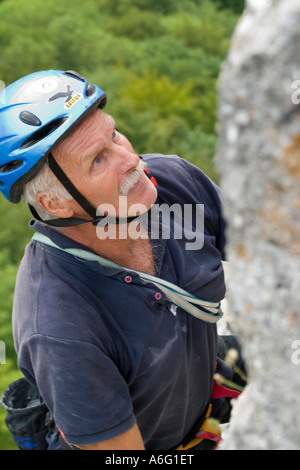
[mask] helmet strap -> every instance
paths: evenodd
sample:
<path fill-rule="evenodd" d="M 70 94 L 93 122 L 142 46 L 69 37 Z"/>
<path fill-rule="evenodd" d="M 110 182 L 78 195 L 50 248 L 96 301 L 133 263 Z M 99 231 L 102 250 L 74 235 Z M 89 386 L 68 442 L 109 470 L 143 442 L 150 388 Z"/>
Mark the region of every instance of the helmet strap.
<path fill-rule="evenodd" d="M 58 164 L 51 153 L 48 156 L 48 163 L 49 167 L 54 174 L 64 187 L 69 193 L 88 214 L 94 219 L 96 218 L 96 211 L 94 208 L 87 200 L 77 189 Z"/>
<path fill-rule="evenodd" d="M 77 189 L 65 173 L 58 164 L 50 152 L 48 155 L 48 163 L 49 167 L 64 187 L 82 208 L 89 214 L 92 219 L 85 219 L 73 217 L 69 218 L 61 218 L 46 220 L 41 219 L 36 210 L 29 204 L 29 208 L 34 218 L 48 225 L 55 227 L 69 227 L 78 225 L 89 222 L 96 225 L 104 219 L 105 219 L 105 223 L 108 223 L 108 216 L 98 216 L 94 207 L 89 202 Z M 136 219 L 137 215 L 132 217 L 116 218 L 112 218 L 112 223 L 119 224 L 128 223 Z M 147 175 L 151 180 L 152 176 L 147 172 Z"/>

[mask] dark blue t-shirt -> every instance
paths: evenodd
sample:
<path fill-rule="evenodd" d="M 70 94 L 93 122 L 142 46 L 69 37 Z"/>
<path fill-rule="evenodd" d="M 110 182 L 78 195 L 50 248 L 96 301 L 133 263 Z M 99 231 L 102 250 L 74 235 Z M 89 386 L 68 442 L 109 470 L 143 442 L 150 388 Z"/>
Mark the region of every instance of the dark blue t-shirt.
<path fill-rule="evenodd" d="M 38 242 L 30 242 L 26 249 L 17 277 L 13 314 L 13 328 L 20 369 L 33 384 L 37 385 L 59 428 L 69 443 L 77 445 L 91 444 L 112 438 L 126 431 L 137 421 L 146 449 L 159 450 L 170 449 L 181 441 L 204 411 L 210 400 L 217 349 L 216 326 L 198 319 L 170 303 L 162 292 L 149 282 L 142 281 L 137 273 L 103 267 L 96 261 L 84 261 L 57 249 Z M 217 187 L 197 168 L 176 156 L 146 155 L 145 159 L 158 184 L 158 204 L 204 204 L 205 228 L 202 249 L 186 249 L 187 239 L 178 237 L 166 237 L 152 241 L 157 276 L 174 283 L 205 300 L 220 301 L 224 296 L 224 281 L 221 261 L 224 249 L 224 229 L 221 214 L 221 207 Z M 83 247 L 48 226 L 32 221 L 32 227 L 50 238 L 62 248 Z"/>

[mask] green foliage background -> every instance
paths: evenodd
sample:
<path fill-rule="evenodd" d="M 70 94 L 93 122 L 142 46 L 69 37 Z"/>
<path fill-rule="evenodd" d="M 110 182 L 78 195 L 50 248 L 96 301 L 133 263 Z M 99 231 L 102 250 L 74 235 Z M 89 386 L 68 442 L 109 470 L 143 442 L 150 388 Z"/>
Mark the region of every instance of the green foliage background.
<path fill-rule="evenodd" d="M 31 72 L 49 69 L 76 70 L 105 90 L 108 96 L 107 111 L 115 117 L 119 129 L 131 140 L 137 153 L 175 153 L 191 161 L 204 170 L 212 179 L 217 180 L 212 161 L 216 143 L 215 127 L 217 100 L 216 87 L 221 65 L 226 55 L 233 30 L 244 7 L 244 0 L 84 0 L 48 0 L 0 0 L 0 78 L 6 85 Z M 18 370 L 11 331 L 11 313 L 16 272 L 26 244 L 32 235 L 28 225 L 30 214 L 24 205 L 13 206 L 0 195 L 0 340 L 6 343 L 6 364 L 0 364 L 0 396 L 9 383 L 21 375 Z M 0 408 L 0 449 L 17 449 L 4 424 L 4 412 Z"/>

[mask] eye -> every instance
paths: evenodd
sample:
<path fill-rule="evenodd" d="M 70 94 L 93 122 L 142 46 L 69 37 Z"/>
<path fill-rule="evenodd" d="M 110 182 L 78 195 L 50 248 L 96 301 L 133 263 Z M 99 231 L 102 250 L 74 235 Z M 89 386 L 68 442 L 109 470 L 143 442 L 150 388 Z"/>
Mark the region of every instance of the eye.
<path fill-rule="evenodd" d="M 116 140 L 119 136 L 119 132 L 118 129 L 115 128 L 113 131 L 112 136 L 112 140 Z"/>
<path fill-rule="evenodd" d="M 101 164 L 102 158 L 101 160 L 101 155 L 100 157 L 99 155 L 95 157 L 93 161 L 93 165 L 95 166 Z"/>

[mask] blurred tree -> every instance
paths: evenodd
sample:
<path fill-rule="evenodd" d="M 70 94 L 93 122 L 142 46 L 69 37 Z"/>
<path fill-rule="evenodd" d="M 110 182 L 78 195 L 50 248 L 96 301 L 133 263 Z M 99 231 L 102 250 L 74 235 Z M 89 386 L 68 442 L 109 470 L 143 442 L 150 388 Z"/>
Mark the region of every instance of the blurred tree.
<path fill-rule="evenodd" d="M 240 15 L 243 11 L 245 7 L 245 0 L 211 0 L 213 1 L 217 4 L 218 8 L 223 9 L 230 9 L 236 14 Z"/>
<path fill-rule="evenodd" d="M 87 45 L 85 38 L 91 29 L 95 33 L 95 19 L 98 13 L 94 0 L 86 0 L 83 7 L 82 3 L 77 0 L 72 1 L 72 11 L 70 11 L 70 4 L 65 0 L 55 0 L 45 3 L 40 0 L 33 0 L 29 2 L 25 0 L 7 0 L 0 5 L 0 44 L 1 48 L 0 65 L 0 75 L 2 80 L 8 83 L 28 73 L 43 69 L 58 68 L 61 63 L 61 57 L 59 44 L 62 39 L 65 48 L 64 63 L 75 63 L 82 66 L 90 57 L 82 52 L 83 47 L 88 48 L 93 42 Z M 67 15 L 69 21 L 62 21 L 58 29 L 55 23 Z M 72 48 L 75 42 L 77 57 Z M 72 56 L 67 56 L 71 50 Z M 69 39 L 68 47 L 65 47 Z M 79 64 L 78 55 L 81 60 Z M 88 22 L 92 19 L 93 23 Z"/>
<path fill-rule="evenodd" d="M 155 69 L 159 75 L 165 75 L 169 76 L 171 80 L 177 83 L 183 84 L 188 80 L 196 80 L 200 79 L 209 81 L 212 77 L 217 78 L 219 71 L 221 62 L 220 58 L 206 54 L 200 47 L 196 48 L 188 48 L 183 39 L 175 37 L 170 33 L 158 38 L 151 38 L 146 41 L 139 43 L 139 58 L 138 67 L 135 67 L 137 71 L 142 71 L 145 69 Z M 164 23 L 164 28 L 167 29 L 168 18 Z"/>
<path fill-rule="evenodd" d="M 192 94 L 192 84 L 188 80 L 185 85 L 181 86 L 175 83 L 167 76 L 161 75 L 159 76 L 155 70 L 146 69 L 141 76 L 134 76 L 132 82 L 128 87 L 123 89 L 123 98 L 131 101 L 135 110 L 138 111 L 145 109 L 145 105 L 158 116 L 165 117 L 171 114 L 179 115 L 185 115 L 189 120 L 189 109 L 192 115 L 197 109 L 197 99 Z"/>
<path fill-rule="evenodd" d="M 95 23 L 88 18 L 84 18 L 78 13 L 75 15 L 69 15 L 65 14 L 54 18 L 49 26 L 49 32 L 52 38 L 52 44 L 55 49 L 55 63 L 56 67 L 62 70 L 71 69 L 80 71 L 84 67 L 85 70 L 92 70 L 97 66 L 99 58 L 97 53 L 99 49 L 99 45 L 105 40 L 105 33 L 100 29 L 95 28 Z"/>
<path fill-rule="evenodd" d="M 7 358 L 13 359 L 14 364 L 16 367 L 16 353 L 15 353 L 12 335 L 11 316 L 14 288 L 17 271 L 17 265 L 10 264 L 9 258 L 6 251 L 0 251 L 0 296 L 1 300 L 0 307 L 0 340 L 5 342 L 6 354 Z M 0 363 L 0 368 L 2 367 Z"/>
<path fill-rule="evenodd" d="M 38 42 L 29 36 L 22 37 L 21 35 L 15 35 L 11 40 L 10 44 L 5 48 L 1 48 L 0 62 L 1 80 L 8 84 L 24 75 L 26 75 L 34 71 L 52 68 L 55 62 L 54 56 L 55 52 L 52 44 L 47 41 L 42 40 Z M 41 55 L 41 49 L 43 52 Z"/>
<path fill-rule="evenodd" d="M 9 203 L 1 194 L 0 197 L 0 218 L 1 222 L 0 237 L 0 241 L 1 253 L 6 252 L 6 261 L 12 264 L 18 263 L 23 255 L 25 246 L 34 232 L 28 226 L 28 222 L 32 218 L 28 208 L 22 204 L 17 205 Z"/>
<path fill-rule="evenodd" d="M 180 12 L 172 16 L 166 26 L 173 35 L 183 40 L 187 48 L 201 48 L 207 54 L 224 58 L 226 54 L 229 45 L 229 41 L 236 22 L 236 17 L 230 10 L 219 11 L 215 4 L 208 0 L 203 0 L 199 7 L 194 7 L 192 11 Z"/>
<path fill-rule="evenodd" d="M 163 34 L 164 30 L 161 24 L 160 19 L 156 13 L 150 11 L 142 10 L 136 7 L 132 6 L 129 9 L 124 11 L 121 17 L 117 16 L 108 17 L 105 24 L 105 29 L 109 29 L 116 37 L 126 37 L 135 40 L 144 40 L 150 37 L 156 37 Z"/>
<path fill-rule="evenodd" d="M 152 11 L 159 14 L 171 14 L 178 9 L 178 5 L 181 5 L 173 0 L 150 0 L 152 1 L 144 0 L 115 0 L 113 3 L 109 0 L 97 0 L 100 9 L 103 10 L 111 15 L 115 15 L 117 16 L 125 13 L 132 8 L 136 8 L 140 10 L 145 10 Z"/>

